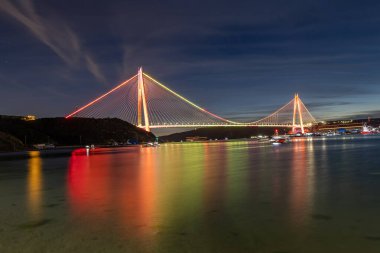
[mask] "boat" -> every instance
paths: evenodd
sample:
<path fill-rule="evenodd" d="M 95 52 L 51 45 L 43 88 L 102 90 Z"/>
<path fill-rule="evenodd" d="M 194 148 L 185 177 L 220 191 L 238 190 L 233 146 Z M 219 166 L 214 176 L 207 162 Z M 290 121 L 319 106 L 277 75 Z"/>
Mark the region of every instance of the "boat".
<path fill-rule="evenodd" d="M 144 147 L 157 147 L 161 145 L 157 142 L 149 142 L 145 144 Z"/>
<path fill-rule="evenodd" d="M 289 143 L 291 141 L 289 137 L 287 136 L 273 136 L 270 141 L 270 143 L 271 141 L 273 145 L 283 144 L 285 143 Z"/>
<path fill-rule="evenodd" d="M 289 136 L 285 135 L 283 136 L 279 135 L 279 133 L 277 129 L 276 128 L 274 134 L 270 140 L 270 143 L 271 141 L 273 145 L 283 144 L 289 142 L 290 142 L 290 140 Z"/>
<path fill-rule="evenodd" d="M 372 130 L 372 127 L 368 126 L 365 124 L 364 124 L 362 128 L 361 134 L 364 135 L 370 135 L 374 133 Z"/>

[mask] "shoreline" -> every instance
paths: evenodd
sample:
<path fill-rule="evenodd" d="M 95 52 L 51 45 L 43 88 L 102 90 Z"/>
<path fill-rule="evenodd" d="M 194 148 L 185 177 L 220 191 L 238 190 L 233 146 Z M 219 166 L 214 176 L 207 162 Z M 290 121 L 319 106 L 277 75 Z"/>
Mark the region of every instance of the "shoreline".
<path fill-rule="evenodd" d="M 27 159 L 31 157 L 30 152 L 37 151 L 39 152 L 40 157 L 54 157 L 71 155 L 72 151 L 83 148 L 84 150 L 86 146 L 58 146 L 54 148 L 44 149 L 28 149 L 20 151 L 12 151 L 0 152 L 0 161 L 5 160 L 23 159 Z M 96 146 L 97 149 L 104 148 L 119 148 L 132 147 L 141 146 L 141 144 L 135 144 L 131 145 L 124 145 L 118 146 L 106 145 L 102 145 Z"/>

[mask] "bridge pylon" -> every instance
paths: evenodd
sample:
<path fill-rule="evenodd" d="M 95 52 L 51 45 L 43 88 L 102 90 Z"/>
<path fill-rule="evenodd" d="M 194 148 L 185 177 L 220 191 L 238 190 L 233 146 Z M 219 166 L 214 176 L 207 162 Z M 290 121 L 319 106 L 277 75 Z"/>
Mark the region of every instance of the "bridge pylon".
<path fill-rule="evenodd" d="M 140 67 L 137 74 L 138 78 L 138 96 L 137 111 L 138 109 L 137 115 L 138 127 L 143 128 L 145 128 L 146 131 L 150 131 L 149 118 L 146 95 L 144 85 L 143 72 L 142 67 Z M 143 120 L 142 115 L 144 118 L 144 126 L 142 123 Z"/>
<path fill-rule="evenodd" d="M 301 128 L 301 131 L 303 135 L 305 131 L 304 130 L 303 120 L 299 97 L 298 93 L 296 93 L 293 102 L 293 115 L 292 128 L 292 132 L 295 133 L 296 128 L 299 127 Z M 297 111 L 298 113 L 299 125 L 295 123 L 297 123 Z"/>

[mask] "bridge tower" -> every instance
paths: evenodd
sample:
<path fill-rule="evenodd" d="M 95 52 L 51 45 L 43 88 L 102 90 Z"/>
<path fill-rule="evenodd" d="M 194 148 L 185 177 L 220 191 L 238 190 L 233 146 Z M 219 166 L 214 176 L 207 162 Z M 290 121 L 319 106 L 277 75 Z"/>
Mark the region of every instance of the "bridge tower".
<path fill-rule="evenodd" d="M 147 104 L 146 100 L 146 96 L 144 87 L 143 74 L 142 67 L 140 67 L 138 71 L 138 101 L 137 108 L 138 112 L 137 113 L 138 127 L 143 128 L 145 128 L 146 131 L 150 131 L 149 120 Z M 143 120 L 142 115 L 144 118 L 144 126 L 142 123 Z"/>
<path fill-rule="evenodd" d="M 304 132 L 304 128 L 302 114 L 300 103 L 300 99 L 299 98 L 298 93 L 296 93 L 293 102 L 293 117 L 292 132 L 295 133 L 295 129 L 299 126 L 301 127 L 301 131 L 303 135 Z M 296 124 L 297 122 L 297 111 L 298 113 L 299 125 Z"/>

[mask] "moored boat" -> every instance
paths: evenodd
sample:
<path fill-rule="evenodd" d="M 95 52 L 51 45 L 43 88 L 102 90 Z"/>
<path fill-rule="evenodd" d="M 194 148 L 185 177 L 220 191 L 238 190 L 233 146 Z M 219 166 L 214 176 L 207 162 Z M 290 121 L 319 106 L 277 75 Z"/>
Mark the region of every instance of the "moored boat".
<path fill-rule="evenodd" d="M 372 127 L 369 126 L 368 127 L 365 123 L 362 128 L 361 134 L 364 135 L 369 135 L 374 134 L 374 131 L 372 131 Z"/>
<path fill-rule="evenodd" d="M 146 143 L 143 147 L 157 147 L 161 145 L 157 142 L 150 142 Z"/>
<path fill-rule="evenodd" d="M 271 140 L 270 140 L 274 145 L 288 143 L 291 141 L 289 137 L 287 136 L 273 136 Z"/>

